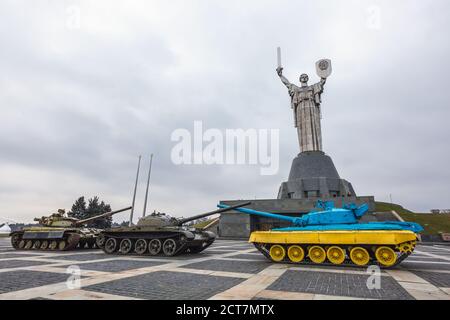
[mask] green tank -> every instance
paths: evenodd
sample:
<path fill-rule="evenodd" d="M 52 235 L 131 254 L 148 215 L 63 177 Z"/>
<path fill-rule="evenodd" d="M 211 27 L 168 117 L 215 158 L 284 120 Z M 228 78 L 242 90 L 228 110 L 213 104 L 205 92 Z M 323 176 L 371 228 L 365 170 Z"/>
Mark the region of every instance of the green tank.
<path fill-rule="evenodd" d="M 38 250 L 51 250 L 66 251 L 68 250 L 100 247 L 97 244 L 97 238 L 102 229 L 85 227 L 87 223 L 92 221 L 110 216 L 125 211 L 130 210 L 131 206 L 126 208 L 106 213 L 82 220 L 67 216 L 64 210 L 60 209 L 52 215 L 34 219 L 41 226 L 26 227 L 21 230 L 10 233 L 12 247 L 18 250 L 27 250 L 31 249 Z"/>
<path fill-rule="evenodd" d="M 238 208 L 250 204 L 244 203 L 227 208 L 223 208 L 213 211 L 197 215 L 184 219 L 178 219 L 162 213 L 153 213 L 147 216 L 141 217 L 136 225 L 106 229 L 101 232 L 98 243 L 106 254 L 123 254 L 156 255 L 173 256 L 185 253 L 198 253 L 204 250 L 214 242 L 216 235 L 212 232 L 204 230 L 204 228 L 196 228 L 183 225 L 190 221 Z"/>

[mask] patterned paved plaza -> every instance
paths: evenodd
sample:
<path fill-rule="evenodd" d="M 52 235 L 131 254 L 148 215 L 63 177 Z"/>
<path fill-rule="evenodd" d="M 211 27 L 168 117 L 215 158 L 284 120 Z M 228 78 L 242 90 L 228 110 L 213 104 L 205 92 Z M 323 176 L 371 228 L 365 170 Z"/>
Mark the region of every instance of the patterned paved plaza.
<path fill-rule="evenodd" d="M 437 245 L 429 246 L 418 245 L 414 254 L 394 269 L 381 271 L 380 288 L 368 289 L 367 280 L 371 275 L 362 268 L 315 266 L 305 266 L 289 264 L 273 264 L 261 255 L 252 245 L 242 241 L 218 240 L 203 253 L 169 258 L 144 256 L 116 256 L 106 255 L 100 250 L 90 250 L 63 252 L 16 251 L 11 248 L 8 238 L 0 238 L 0 299 L 198 299 L 379 299 L 443 299 L 450 300 L 450 246 Z M 79 281 L 75 281 L 69 270 L 81 270 L 81 277 Z"/>

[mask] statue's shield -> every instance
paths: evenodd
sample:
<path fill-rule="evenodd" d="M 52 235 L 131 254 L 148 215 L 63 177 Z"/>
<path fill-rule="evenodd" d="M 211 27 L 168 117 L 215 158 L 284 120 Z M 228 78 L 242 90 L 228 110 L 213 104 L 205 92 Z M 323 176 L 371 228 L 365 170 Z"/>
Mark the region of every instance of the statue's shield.
<path fill-rule="evenodd" d="M 331 75 L 332 69 L 331 64 L 331 60 L 327 59 L 322 59 L 316 62 L 316 71 L 317 75 L 321 78 L 326 78 Z"/>

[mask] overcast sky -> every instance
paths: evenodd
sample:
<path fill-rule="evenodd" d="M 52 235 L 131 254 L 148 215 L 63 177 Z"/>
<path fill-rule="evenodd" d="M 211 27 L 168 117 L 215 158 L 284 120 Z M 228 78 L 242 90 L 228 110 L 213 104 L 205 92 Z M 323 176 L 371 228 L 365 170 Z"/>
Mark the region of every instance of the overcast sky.
<path fill-rule="evenodd" d="M 276 74 L 276 47 L 281 46 L 285 77 L 297 83 L 299 73 L 308 72 L 311 82 L 319 81 L 313 66 L 320 57 L 332 59 L 333 70 L 322 97 L 322 123 L 324 151 L 332 157 L 341 177 L 350 181 L 359 195 L 374 195 L 379 201 L 393 201 L 413 210 L 425 212 L 432 208 L 450 208 L 449 91 L 450 51 L 448 32 L 450 28 L 450 4 L 447 0 L 419 1 L 263 1 L 77 1 L 47 0 L 37 1 L 1 0 L 0 6 L 0 218 L 28 221 L 61 208 L 68 209 L 78 196 L 99 196 L 115 209 L 127 206 L 131 201 L 138 154 L 144 155 L 137 207 L 142 208 L 149 153 L 155 153 L 148 208 L 186 216 L 214 209 L 219 199 L 276 198 L 280 183 L 287 179 L 292 159 L 299 151 L 288 93 Z M 169 154 L 175 143 L 169 139 L 176 128 L 193 129 L 194 120 L 202 120 L 205 128 L 280 129 L 280 169 L 276 175 L 262 176 L 259 165 L 173 165 Z M 115 220 L 127 219 L 126 213 L 116 216 Z"/>

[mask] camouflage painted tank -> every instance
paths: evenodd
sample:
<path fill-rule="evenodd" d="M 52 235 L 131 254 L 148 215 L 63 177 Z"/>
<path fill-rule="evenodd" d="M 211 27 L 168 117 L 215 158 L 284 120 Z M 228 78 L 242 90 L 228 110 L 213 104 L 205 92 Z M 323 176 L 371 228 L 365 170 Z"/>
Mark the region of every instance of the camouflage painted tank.
<path fill-rule="evenodd" d="M 130 254 L 135 253 L 141 255 L 147 254 L 154 255 L 174 256 L 184 253 L 198 253 L 204 250 L 214 242 L 216 235 L 212 232 L 203 229 L 184 226 L 187 222 L 204 217 L 238 208 L 242 206 L 248 205 L 248 202 L 224 209 L 220 209 L 183 219 L 178 219 L 162 213 L 156 213 L 140 218 L 137 224 L 132 226 L 106 229 L 102 231 L 99 237 L 99 243 L 105 253 L 110 254 L 120 253 L 121 254 Z"/>
<path fill-rule="evenodd" d="M 86 219 L 80 220 L 72 217 L 68 217 L 62 209 L 51 215 L 33 219 L 38 222 L 40 226 L 27 227 L 11 233 L 11 243 L 14 248 L 20 250 L 26 250 L 30 249 L 39 250 L 55 250 L 64 251 L 76 249 L 93 248 L 98 247 L 97 243 L 97 238 L 102 229 L 84 227 L 88 222 L 114 215 L 120 212 L 131 210 L 131 206 L 126 208 L 109 212 Z"/>

